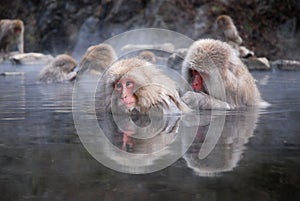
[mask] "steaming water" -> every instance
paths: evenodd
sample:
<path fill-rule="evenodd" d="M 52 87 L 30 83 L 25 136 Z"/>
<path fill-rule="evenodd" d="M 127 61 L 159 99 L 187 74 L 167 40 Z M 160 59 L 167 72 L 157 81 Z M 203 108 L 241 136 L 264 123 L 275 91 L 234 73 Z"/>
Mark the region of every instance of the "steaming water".
<path fill-rule="evenodd" d="M 272 104 L 269 108 L 257 112 L 241 111 L 215 115 L 212 121 L 217 121 L 221 117 L 226 118 L 223 131 L 217 140 L 208 135 L 209 125 L 205 121 L 198 125 L 197 134 L 194 142 L 186 154 L 171 166 L 160 171 L 144 175 L 136 175 L 124 174 L 111 170 L 97 162 L 84 148 L 76 132 L 72 115 L 72 83 L 56 84 L 41 84 L 36 82 L 36 78 L 41 66 L 12 66 L 8 64 L 1 64 L 0 71 L 20 71 L 26 73 L 22 76 L 0 76 L 0 200 L 132 200 L 299 200 L 300 196 L 300 141 L 299 134 L 300 126 L 299 122 L 300 116 L 300 72 L 253 72 L 265 100 Z M 135 148 L 125 145 L 129 152 L 138 152 L 149 151 L 158 142 L 154 140 L 147 145 L 140 142 L 132 142 Z M 121 132 L 114 128 L 107 126 L 106 135 L 113 135 L 114 144 L 120 148 L 124 145 L 124 139 Z M 199 150 L 205 147 L 205 141 L 208 137 L 215 146 L 211 153 L 202 160 L 199 154 Z M 185 132 L 184 126 L 194 123 L 190 121 L 181 121 L 179 132 Z M 169 129 L 164 129 L 170 131 L 163 134 L 171 139 L 176 137 L 176 131 L 174 136 Z M 168 127 L 172 128 L 176 121 L 170 120 Z"/>

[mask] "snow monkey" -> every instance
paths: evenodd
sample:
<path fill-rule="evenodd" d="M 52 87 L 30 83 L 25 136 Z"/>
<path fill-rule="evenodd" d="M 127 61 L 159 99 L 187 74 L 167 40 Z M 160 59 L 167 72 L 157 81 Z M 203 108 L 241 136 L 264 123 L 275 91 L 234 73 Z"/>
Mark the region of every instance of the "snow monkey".
<path fill-rule="evenodd" d="M 3 19 L 1 20 L 0 21 L 0 51 L 3 53 L 9 53 L 12 49 L 14 44 L 15 46 L 16 44 L 19 53 L 24 53 L 24 39 L 23 41 L 24 35 L 24 25 L 22 21 L 18 19 L 13 20 L 7 19 Z"/>
<path fill-rule="evenodd" d="M 156 63 L 156 57 L 154 53 L 148 50 L 143 50 L 145 51 L 141 51 L 138 56 L 138 58 L 145 60 L 154 64 Z"/>
<path fill-rule="evenodd" d="M 106 44 L 100 44 L 98 45 L 90 46 L 82 58 L 80 63 L 79 72 L 83 72 L 88 71 L 93 74 L 100 75 L 102 74 L 104 70 L 114 62 L 117 58 L 116 54 L 114 50 L 110 45 Z"/>
<path fill-rule="evenodd" d="M 241 37 L 240 37 L 236 27 L 231 17 L 227 15 L 219 15 L 216 21 L 219 29 L 224 32 L 223 33 L 226 41 L 231 44 L 232 43 L 236 44 L 238 47 L 243 41 Z"/>
<path fill-rule="evenodd" d="M 192 44 L 183 62 L 182 73 L 184 77 L 191 85 L 193 89 L 193 92 L 189 91 L 184 94 L 182 98 L 187 105 L 194 109 L 233 109 L 246 106 L 263 106 L 263 100 L 262 100 L 254 79 L 246 67 L 235 53 L 231 46 L 224 42 L 212 39 L 200 39 Z M 222 86 L 224 86 L 225 91 L 222 95 Z"/>
<path fill-rule="evenodd" d="M 40 81 L 48 83 L 55 82 L 61 82 L 74 80 L 76 76 L 76 72 L 73 71 L 75 68 L 77 64 L 75 60 L 70 56 L 65 54 L 61 54 L 61 55 L 56 56 L 52 62 L 48 65 L 43 68 L 40 73 L 39 78 Z"/>
<path fill-rule="evenodd" d="M 176 110 L 179 112 L 187 112 L 191 110 L 184 104 L 180 98 L 174 81 L 173 81 L 165 75 L 153 64 L 145 60 L 137 58 L 130 58 L 117 61 L 110 67 L 103 77 L 112 95 L 113 106 L 116 106 L 125 112 L 131 112 L 135 109 L 140 112 L 144 113 L 153 108 L 160 108 L 173 111 L 172 109 Z"/>

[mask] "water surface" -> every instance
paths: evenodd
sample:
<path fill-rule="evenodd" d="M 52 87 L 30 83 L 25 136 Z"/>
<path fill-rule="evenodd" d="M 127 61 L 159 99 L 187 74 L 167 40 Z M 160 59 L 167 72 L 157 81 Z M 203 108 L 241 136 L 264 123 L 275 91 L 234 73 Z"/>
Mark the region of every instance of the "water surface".
<path fill-rule="evenodd" d="M 202 118 L 200 124 L 196 124 L 183 118 L 177 121 L 176 117 L 172 117 L 166 125 L 162 125 L 164 133 L 150 142 L 136 141 L 124 136 L 124 130 L 117 129 L 112 120 L 107 116 L 99 122 L 105 125 L 104 131 L 116 147 L 131 153 L 142 153 L 151 151 L 159 141 L 163 147 L 162 138 L 167 144 L 178 136 L 188 135 L 187 128 L 196 127 L 196 132 L 194 141 L 185 155 L 170 166 L 162 170 L 148 174 L 136 175 L 120 173 L 105 167 L 91 156 L 80 141 L 75 128 L 72 113 L 72 97 L 73 83 L 53 84 L 42 84 L 37 82 L 36 78 L 41 66 L 13 66 L 9 64 L 1 64 L 0 71 L 20 71 L 26 73 L 22 76 L 0 76 L 0 200 L 140 200 L 296 200 L 300 199 L 300 141 L 299 134 L 300 126 L 299 122 L 300 116 L 300 72 L 273 71 L 269 72 L 252 72 L 262 93 L 263 98 L 271 104 L 269 108 L 258 111 L 244 111 L 215 114 L 212 118 Z M 223 132 L 217 138 L 207 134 L 210 124 L 225 119 Z M 205 139 L 214 144 L 214 148 L 207 157 L 201 158 L 200 150 L 205 151 Z M 180 146 L 186 145 L 184 136 L 180 142 Z"/>

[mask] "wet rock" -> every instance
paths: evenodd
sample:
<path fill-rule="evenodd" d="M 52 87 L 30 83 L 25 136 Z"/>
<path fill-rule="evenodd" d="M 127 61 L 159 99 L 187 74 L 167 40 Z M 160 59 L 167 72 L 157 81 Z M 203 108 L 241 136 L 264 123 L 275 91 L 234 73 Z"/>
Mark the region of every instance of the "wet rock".
<path fill-rule="evenodd" d="M 269 61 L 267 58 L 263 57 L 260 57 L 262 58 L 253 58 L 243 59 L 241 60 L 245 63 L 249 70 L 271 70 L 271 66 Z"/>
<path fill-rule="evenodd" d="M 171 43 L 165 43 L 163 44 L 140 44 L 134 45 L 136 44 L 131 44 L 127 45 L 122 48 L 122 52 L 127 52 L 141 50 L 145 50 L 149 49 L 158 50 L 169 52 L 174 52 L 175 50 L 175 48 L 173 44 Z"/>
<path fill-rule="evenodd" d="M 300 61 L 294 60 L 276 60 L 271 63 L 272 66 L 276 67 L 281 70 L 289 70 L 291 71 L 300 70 Z"/>
<path fill-rule="evenodd" d="M 47 55 L 39 53 L 32 53 L 34 52 L 30 53 L 16 54 L 9 57 L 10 62 L 14 64 L 46 64 L 53 60 L 53 56 L 49 55 Z"/>

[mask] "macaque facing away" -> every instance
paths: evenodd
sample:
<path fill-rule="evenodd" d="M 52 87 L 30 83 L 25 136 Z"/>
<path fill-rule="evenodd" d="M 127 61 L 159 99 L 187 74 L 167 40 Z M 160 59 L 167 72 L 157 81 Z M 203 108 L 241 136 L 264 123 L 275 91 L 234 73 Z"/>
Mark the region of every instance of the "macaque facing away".
<path fill-rule="evenodd" d="M 24 39 L 23 41 L 24 33 L 24 25 L 22 21 L 18 19 L 14 20 L 6 19 L 2 19 L 4 20 L 0 20 L 0 51 L 3 53 L 8 53 L 12 51 L 13 45 L 16 45 L 19 53 L 23 53 L 24 51 Z"/>
<path fill-rule="evenodd" d="M 239 107 L 261 105 L 262 101 L 259 90 L 258 90 L 254 79 L 246 67 L 234 52 L 234 50 L 227 43 L 211 39 L 202 39 L 193 43 L 189 49 L 184 61 L 182 69 L 182 74 L 192 87 L 194 91 L 193 92 L 189 91 L 182 97 L 183 101 L 189 106 L 194 109 L 233 109 Z"/>
<path fill-rule="evenodd" d="M 100 44 L 98 45 L 90 46 L 82 58 L 80 64 L 79 72 L 82 72 L 89 71 L 89 73 L 97 75 L 101 75 L 105 69 L 111 65 L 117 58 L 116 54 L 114 50 L 110 45 L 106 44 Z"/>
<path fill-rule="evenodd" d="M 76 72 L 73 71 L 78 63 L 70 56 L 65 54 L 61 54 L 61 55 L 56 56 L 52 62 L 48 65 L 44 67 L 41 71 L 38 79 L 43 82 L 49 83 L 53 82 L 57 82 L 72 81 L 76 76 Z"/>
<path fill-rule="evenodd" d="M 128 59 L 120 60 L 113 64 L 105 74 L 104 77 L 112 95 L 113 107 L 115 106 L 126 112 L 130 112 L 135 109 L 140 112 L 146 112 L 153 108 L 162 108 L 169 109 L 174 108 L 181 112 L 186 112 L 190 110 L 181 100 L 178 93 L 175 83 L 151 63 L 137 58 L 130 58 Z"/>

